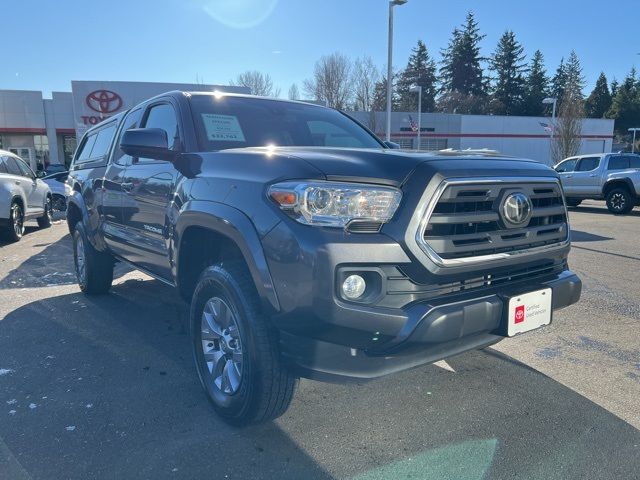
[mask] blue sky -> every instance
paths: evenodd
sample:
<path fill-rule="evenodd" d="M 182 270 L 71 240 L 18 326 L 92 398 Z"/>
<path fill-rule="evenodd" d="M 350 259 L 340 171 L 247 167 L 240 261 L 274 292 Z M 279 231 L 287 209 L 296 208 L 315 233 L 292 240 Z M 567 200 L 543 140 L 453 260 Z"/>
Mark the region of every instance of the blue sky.
<path fill-rule="evenodd" d="M 323 54 L 339 51 L 352 57 L 368 54 L 381 67 L 386 64 L 387 32 L 387 0 L 164 0 L 146 1 L 124 0 L 4 0 L 0 8 L 2 15 L 2 67 L 0 71 L 0 89 L 20 89 L 43 90 L 47 96 L 52 91 L 69 91 L 71 80 L 113 80 L 226 83 L 242 70 L 255 69 L 269 73 L 285 95 L 292 82 L 300 85 L 312 72 L 314 61 Z M 445 46 L 453 28 L 462 23 L 468 10 L 474 11 L 485 38 L 482 52 L 486 57 L 492 52 L 499 37 L 507 29 L 513 29 L 529 56 L 536 49 L 542 49 L 551 74 L 561 58 L 574 48 L 581 59 L 589 90 L 602 69 L 608 77 L 622 79 L 634 64 L 640 62 L 637 23 L 640 13 L 636 0 L 616 1 L 615 12 L 605 4 L 591 0 L 549 0 L 525 1 L 489 0 L 461 1 L 409 0 L 408 4 L 396 8 L 394 67 L 404 67 L 411 48 L 421 38 L 438 60 L 440 48 Z"/>

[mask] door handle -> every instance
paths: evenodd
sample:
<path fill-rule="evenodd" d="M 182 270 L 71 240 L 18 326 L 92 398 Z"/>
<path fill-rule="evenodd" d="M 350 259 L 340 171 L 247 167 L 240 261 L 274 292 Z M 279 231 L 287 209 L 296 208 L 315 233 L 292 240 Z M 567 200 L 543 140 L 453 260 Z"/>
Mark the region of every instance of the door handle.
<path fill-rule="evenodd" d="M 598 175 L 594 174 L 590 174 L 590 177 L 595 177 Z"/>
<path fill-rule="evenodd" d="M 565 178 L 571 178 L 574 176 L 572 175 L 565 175 Z"/>
<path fill-rule="evenodd" d="M 18 185 L 22 184 L 21 183 L 21 181 L 17 180 L 15 180 L 15 184 Z"/>

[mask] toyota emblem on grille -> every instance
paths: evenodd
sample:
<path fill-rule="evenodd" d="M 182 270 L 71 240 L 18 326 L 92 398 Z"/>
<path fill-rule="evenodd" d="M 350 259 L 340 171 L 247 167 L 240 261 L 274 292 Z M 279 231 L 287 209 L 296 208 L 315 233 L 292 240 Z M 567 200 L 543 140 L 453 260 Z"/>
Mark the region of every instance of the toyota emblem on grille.
<path fill-rule="evenodd" d="M 529 221 L 532 214 L 532 203 L 528 196 L 521 192 L 515 192 L 508 195 L 504 200 L 502 205 L 501 212 L 503 219 L 508 225 L 515 226 L 525 226 Z"/>

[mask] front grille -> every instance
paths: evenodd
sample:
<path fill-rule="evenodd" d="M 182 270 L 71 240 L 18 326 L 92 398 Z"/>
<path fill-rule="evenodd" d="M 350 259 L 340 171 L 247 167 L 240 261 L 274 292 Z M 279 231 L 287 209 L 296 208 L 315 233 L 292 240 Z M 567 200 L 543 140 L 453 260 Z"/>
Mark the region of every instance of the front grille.
<path fill-rule="evenodd" d="M 470 183 L 453 181 L 445 184 L 440 188 L 440 194 L 428 210 L 417 238 L 420 245 L 438 263 L 456 263 L 460 261 L 489 260 L 492 255 L 523 253 L 541 247 L 563 244 L 568 238 L 568 227 L 566 210 L 559 184 L 555 181 L 528 181 L 524 178 L 523 181 Z M 503 199 L 511 193 L 522 192 L 531 200 L 531 219 L 521 227 L 513 228 L 504 220 L 500 211 Z"/>
<path fill-rule="evenodd" d="M 386 277 L 386 294 L 377 305 L 392 308 L 403 308 L 408 303 L 415 301 L 423 301 L 435 298 L 440 299 L 447 295 L 455 295 L 473 291 L 487 292 L 491 289 L 507 284 L 512 286 L 518 282 L 525 282 L 529 284 L 551 278 L 561 273 L 568 268 L 566 260 L 559 261 L 545 261 L 515 268 L 487 269 L 475 273 L 462 280 L 439 283 L 418 283 L 414 281 L 405 273 L 401 267 L 387 265 L 381 267 Z"/>

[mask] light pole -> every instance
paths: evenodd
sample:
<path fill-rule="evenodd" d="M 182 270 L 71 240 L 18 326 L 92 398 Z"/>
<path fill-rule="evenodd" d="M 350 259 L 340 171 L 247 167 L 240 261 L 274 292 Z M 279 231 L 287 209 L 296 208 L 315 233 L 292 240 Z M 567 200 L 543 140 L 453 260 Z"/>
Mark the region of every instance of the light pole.
<path fill-rule="evenodd" d="M 389 3 L 389 16 L 388 39 L 388 57 L 387 80 L 387 103 L 386 107 L 387 112 L 386 119 L 386 140 L 391 141 L 391 115 L 392 93 L 392 62 L 393 40 L 393 8 L 396 6 L 405 4 L 409 0 L 391 0 Z"/>
<path fill-rule="evenodd" d="M 635 145 L 636 135 L 636 131 L 640 131 L 640 128 L 634 127 L 636 128 L 629 128 L 628 130 L 629 132 L 633 132 L 632 148 L 632 152 L 630 153 L 635 153 Z"/>
<path fill-rule="evenodd" d="M 418 85 L 414 85 L 410 88 L 410 92 L 418 92 L 418 119 L 417 142 L 417 150 L 421 150 L 421 125 L 422 103 L 422 86 Z"/>
<path fill-rule="evenodd" d="M 552 144 L 555 131 L 555 120 L 556 112 L 557 98 L 549 97 L 542 100 L 542 104 L 553 104 L 552 111 L 551 123 L 550 132 L 550 156 L 554 157 L 553 156 L 553 144 Z M 552 157 L 551 161 L 554 162 Z"/>

